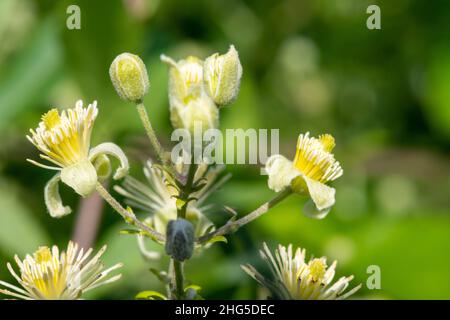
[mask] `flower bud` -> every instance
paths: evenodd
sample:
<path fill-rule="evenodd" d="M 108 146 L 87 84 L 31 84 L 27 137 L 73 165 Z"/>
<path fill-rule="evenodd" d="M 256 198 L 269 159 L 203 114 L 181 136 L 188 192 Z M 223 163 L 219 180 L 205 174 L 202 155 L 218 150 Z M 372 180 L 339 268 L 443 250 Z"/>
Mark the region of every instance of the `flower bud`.
<path fill-rule="evenodd" d="M 218 109 L 213 100 L 205 91 L 203 80 L 203 62 L 198 58 L 191 56 L 177 62 L 163 55 L 161 59 L 170 66 L 169 75 L 169 98 L 171 121 L 174 128 L 186 128 L 193 134 L 195 124 L 199 123 L 203 131 L 212 128 L 218 128 L 219 114 Z"/>
<path fill-rule="evenodd" d="M 231 45 L 229 51 L 223 55 L 216 53 L 207 58 L 204 63 L 204 80 L 207 93 L 212 97 L 215 103 L 219 106 L 223 106 L 228 105 L 234 101 L 238 95 L 242 73 L 242 68 L 238 54 L 233 45 Z"/>
<path fill-rule="evenodd" d="M 147 71 L 145 65 L 139 56 L 128 53 L 122 53 L 115 58 L 110 67 L 109 71 L 111 80 L 117 93 L 122 99 L 130 102 L 137 103 L 141 101 L 148 91 L 149 87 L 149 81 Z"/>
<path fill-rule="evenodd" d="M 205 92 L 198 97 L 189 101 L 185 106 L 177 101 L 174 102 L 170 109 L 170 116 L 171 122 L 174 128 L 186 128 L 193 136 L 197 125 L 204 132 L 209 129 L 217 128 L 219 124 L 219 113 L 217 107 L 209 96 Z"/>
<path fill-rule="evenodd" d="M 194 233 L 194 228 L 192 224 L 188 221 L 184 219 L 170 220 L 167 226 L 166 239 L 166 243 L 165 247 L 166 253 L 174 259 L 178 261 L 183 261 L 190 258 L 193 253 L 195 236 Z"/>

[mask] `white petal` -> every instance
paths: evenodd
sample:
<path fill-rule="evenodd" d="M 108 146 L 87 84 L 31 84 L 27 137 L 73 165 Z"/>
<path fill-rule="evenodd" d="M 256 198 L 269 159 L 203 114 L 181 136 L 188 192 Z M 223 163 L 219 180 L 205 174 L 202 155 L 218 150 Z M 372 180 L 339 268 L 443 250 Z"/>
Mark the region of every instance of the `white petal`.
<path fill-rule="evenodd" d="M 294 168 L 292 162 L 283 156 L 281 155 L 273 155 L 267 160 L 265 169 L 269 177 L 268 182 L 268 187 L 276 192 L 280 191 L 291 185 L 292 180 L 301 174 L 298 170 Z"/>
<path fill-rule="evenodd" d="M 335 189 L 328 186 L 320 182 L 311 179 L 305 176 L 302 177 L 306 183 L 311 200 L 307 201 L 304 207 L 303 213 L 307 216 L 312 218 L 321 219 L 325 217 L 328 214 L 335 202 Z"/>
<path fill-rule="evenodd" d="M 123 178 L 127 174 L 129 169 L 129 165 L 128 160 L 122 149 L 115 144 L 110 142 L 106 142 L 99 145 L 91 149 L 89 153 L 89 159 L 91 162 L 100 155 L 104 154 L 112 156 L 117 158 L 120 162 L 120 167 L 116 171 L 113 177 L 116 180 Z"/>
<path fill-rule="evenodd" d="M 316 205 L 315 204 L 312 200 L 308 200 L 305 204 L 303 210 L 303 214 L 307 216 L 308 217 L 316 219 L 322 219 L 326 217 L 330 211 L 331 207 L 321 210 L 317 209 Z"/>
<path fill-rule="evenodd" d="M 78 162 L 70 166 L 64 167 L 61 171 L 61 180 L 79 194 L 83 197 L 90 195 L 95 189 L 96 184 L 98 179 L 96 171 L 94 167 L 91 162 L 86 159 Z"/>
<path fill-rule="evenodd" d="M 58 184 L 61 178 L 59 173 L 49 180 L 45 187 L 44 192 L 45 203 L 49 212 L 52 217 L 57 218 L 62 217 L 71 213 L 71 208 L 62 204 L 62 201 L 59 193 L 59 189 Z"/>

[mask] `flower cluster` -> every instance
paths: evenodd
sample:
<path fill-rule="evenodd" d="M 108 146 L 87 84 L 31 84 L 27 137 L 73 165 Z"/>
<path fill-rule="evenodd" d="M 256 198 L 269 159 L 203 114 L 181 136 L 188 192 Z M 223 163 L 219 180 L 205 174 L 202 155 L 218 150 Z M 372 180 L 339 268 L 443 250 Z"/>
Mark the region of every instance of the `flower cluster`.
<path fill-rule="evenodd" d="M 225 55 L 213 54 L 204 61 L 196 57 L 191 56 L 176 62 L 172 59 L 164 55 L 161 56 L 161 60 L 169 65 L 169 99 L 171 114 L 171 121 L 174 128 L 184 128 L 193 133 L 195 122 L 200 123 L 203 130 L 218 127 L 219 117 L 219 107 L 228 105 L 234 101 L 238 95 L 242 73 L 242 68 L 237 52 L 233 45 Z"/>
<path fill-rule="evenodd" d="M 312 218 L 324 218 L 335 203 L 335 189 L 327 184 L 343 175 L 343 171 L 332 152 L 336 142 L 331 135 L 325 134 L 315 138 L 306 133 L 299 136 L 294 161 L 290 160 L 281 155 L 273 155 L 267 160 L 268 186 L 278 194 L 255 210 L 239 218 L 233 209 L 225 208 L 232 216 L 220 227 L 214 225 L 207 215 L 210 205 L 205 204 L 206 199 L 228 179 L 227 175 L 219 177 L 224 167 L 208 163 L 197 163 L 191 156 L 186 163 L 184 156 L 169 160 L 153 129 L 143 101 L 150 87 L 146 66 L 138 56 L 128 53 L 124 53 L 114 58 L 109 71 L 112 83 L 120 98 L 136 105 L 138 113 L 151 144 L 157 155 L 157 161 L 149 160 L 143 168 L 146 184 L 128 175 L 129 167 L 128 160 L 121 148 L 109 141 L 91 148 L 91 135 L 98 112 L 96 101 L 86 107 L 79 100 L 73 108 L 61 111 L 53 109 L 44 114 L 38 126 L 27 138 L 41 152 L 40 157 L 50 163 L 46 164 L 28 159 L 34 165 L 57 172 L 46 185 L 44 191 L 45 204 L 52 217 L 59 218 L 70 213 L 71 209 L 63 204 L 59 191 L 59 182 L 63 182 L 82 197 L 89 196 L 96 190 L 131 227 L 123 232 L 136 235 L 141 253 L 150 261 L 160 257 L 162 251 L 147 250 L 145 239 L 150 239 L 165 247 L 165 252 L 170 258 L 169 271 L 154 272 L 167 286 L 167 296 L 153 291 L 144 292 L 136 297 L 182 299 L 200 299 L 198 285 L 185 286 L 183 265 L 192 257 L 195 250 L 205 248 L 218 241 L 226 241 L 225 237 L 265 213 L 292 193 L 309 196 L 303 212 Z M 226 54 L 215 53 L 204 60 L 192 56 L 176 61 L 164 55 L 160 59 L 169 66 L 169 98 L 171 122 L 175 129 L 187 129 L 191 134 L 200 123 L 202 130 L 219 127 L 219 109 L 232 103 L 238 95 L 242 73 L 242 67 L 236 49 L 232 45 Z M 28 255 L 22 260 L 14 256 L 19 269 L 18 274 L 8 262 L 7 267 L 21 287 L 0 280 L 0 293 L 20 299 L 79 299 L 87 291 L 119 279 L 121 275 L 109 276 L 110 272 L 119 268 L 121 264 L 105 269 L 100 259 L 106 246 L 91 258 L 92 249 L 85 251 L 70 241 L 67 250 L 60 252 L 58 247 L 40 247 L 33 255 Z M 336 262 L 328 266 L 325 257 L 305 260 L 306 251 L 299 248 L 294 253 L 291 245 L 278 247 L 273 255 L 265 243 L 260 254 L 270 267 L 272 277 L 265 277 L 249 264 L 241 267 L 269 291 L 274 299 L 345 299 L 357 291 L 361 286 L 345 291 L 353 277 L 343 277 L 332 283 L 335 274 Z M 115 185 L 114 189 L 123 196 L 128 207 L 124 208 L 107 190 L 102 184 L 112 173 L 110 157 L 118 158 L 120 164 L 112 177 L 116 180 L 124 178 L 122 185 Z M 145 216 L 141 222 L 132 210 L 144 212 Z M 195 150 L 195 145 L 190 145 L 186 151 Z"/>
<path fill-rule="evenodd" d="M 143 222 L 161 233 L 165 235 L 169 221 L 173 220 L 177 218 L 177 201 L 176 197 L 179 192 L 174 185 L 167 183 L 170 178 L 167 172 L 156 166 L 149 160 L 144 167 L 144 174 L 148 183 L 143 183 L 128 175 L 124 180 L 121 186 L 117 185 L 114 188 L 118 193 L 125 197 L 125 202 L 134 209 L 139 210 L 148 215 Z M 186 214 L 186 219 L 191 222 L 194 227 L 195 236 L 199 237 L 203 235 L 208 231 L 214 230 L 214 225 L 207 217 L 206 213 L 212 207 L 204 203 L 210 194 L 215 190 L 221 186 L 224 180 L 219 179 L 220 175 L 224 168 L 220 166 L 213 168 L 209 167 L 204 163 L 197 168 L 194 179 L 204 179 L 205 185 L 202 189 L 191 194 L 196 199 L 188 203 Z M 150 259 L 159 258 L 160 254 L 154 251 L 146 250 L 143 237 L 139 237 L 138 239 L 141 252 L 145 257 Z M 180 161 L 175 167 L 177 174 L 186 176 L 188 167 Z"/>

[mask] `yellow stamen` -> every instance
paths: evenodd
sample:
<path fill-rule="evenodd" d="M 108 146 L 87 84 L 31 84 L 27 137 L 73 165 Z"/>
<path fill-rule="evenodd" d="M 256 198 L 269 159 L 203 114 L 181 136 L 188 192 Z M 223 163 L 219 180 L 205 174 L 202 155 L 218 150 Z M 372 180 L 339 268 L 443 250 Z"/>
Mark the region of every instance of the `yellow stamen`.
<path fill-rule="evenodd" d="M 321 136 L 317 139 L 309 136 L 309 132 L 305 134 L 301 134 L 298 141 L 296 155 L 293 162 L 295 168 L 302 172 L 302 174 L 314 180 L 324 183 L 335 179 L 342 175 L 342 170 L 338 162 L 334 158 L 331 152 L 335 144 L 333 136 L 326 134 Z"/>
<path fill-rule="evenodd" d="M 42 116 L 42 120 L 47 130 L 50 130 L 61 124 L 61 120 L 57 109 L 52 109 L 46 113 Z"/>
<path fill-rule="evenodd" d="M 314 259 L 310 261 L 309 266 L 310 276 L 313 282 L 322 281 L 325 275 L 326 271 L 326 265 L 323 261 L 322 259 Z"/>
<path fill-rule="evenodd" d="M 334 149 L 335 145 L 335 140 L 333 136 L 329 134 L 319 135 L 319 140 L 321 143 L 325 151 L 330 152 Z"/>
<path fill-rule="evenodd" d="M 43 263 L 51 261 L 52 257 L 52 256 L 51 252 L 49 248 L 45 246 L 41 246 L 34 254 L 36 262 L 39 263 Z"/>

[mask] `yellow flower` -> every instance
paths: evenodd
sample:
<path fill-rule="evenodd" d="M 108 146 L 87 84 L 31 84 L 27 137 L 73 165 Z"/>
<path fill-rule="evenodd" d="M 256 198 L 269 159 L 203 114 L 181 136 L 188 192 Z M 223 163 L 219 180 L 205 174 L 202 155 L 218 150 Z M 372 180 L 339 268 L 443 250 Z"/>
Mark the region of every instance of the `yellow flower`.
<path fill-rule="evenodd" d="M 325 257 L 311 259 L 308 263 L 306 260 L 306 253 L 305 249 L 297 248 L 294 255 L 292 245 L 286 247 L 279 245 L 274 258 L 266 243 L 263 243 L 263 250 L 259 251 L 261 256 L 269 266 L 272 274 L 272 278 L 266 278 L 256 270 L 253 266 L 248 264 L 242 266 L 243 270 L 258 282 L 269 290 L 274 298 L 285 300 L 342 300 L 347 298 L 360 289 L 361 284 L 347 292 L 345 292 L 353 276 L 346 277 L 342 277 L 332 284 L 333 279 L 335 275 L 336 260 L 328 267 Z"/>
<path fill-rule="evenodd" d="M 115 156 L 120 160 L 121 164 L 114 176 L 115 180 L 121 178 L 128 172 L 128 161 L 120 148 L 113 143 L 103 143 L 91 149 L 90 144 L 91 134 L 95 119 L 98 113 L 96 102 L 84 108 L 81 100 L 76 103 L 75 108 L 65 110 L 60 113 L 54 108 L 42 116 L 42 120 L 36 130 L 30 129 L 31 135 L 26 137 L 41 152 L 40 157 L 54 165 L 47 165 L 28 159 L 28 161 L 42 168 L 59 171 L 47 184 L 45 188 L 45 198 L 47 207 L 52 217 L 60 217 L 71 213 L 70 208 L 62 205 L 58 190 L 58 184 L 60 180 L 72 188 L 79 194 L 84 197 L 92 193 L 99 178 L 105 178 L 105 170 L 109 172 L 109 161 L 105 155 Z"/>
<path fill-rule="evenodd" d="M 328 134 L 322 135 L 317 138 L 309 137 L 309 133 L 299 135 L 297 145 L 297 149 L 294 161 L 290 161 L 281 155 L 275 155 L 270 157 L 267 161 L 266 166 L 266 170 L 269 176 L 268 182 L 269 188 L 277 192 L 289 187 L 295 192 L 301 194 L 307 194 L 311 197 L 312 201 L 307 202 L 304 209 L 304 213 L 309 216 L 316 218 L 322 218 L 326 216 L 335 202 L 335 189 L 326 185 L 327 182 L 335 180 L 344 173 L 339 163 L 331 152 L 335 146 L 334 138 Z"/>
<path fill-rule="evenodd" d="M 219 113 L 218 109 L 213 100 L 205 90 L 203 79 L 203 61 L 196 57 L 190 56 L 177 62 L 162 54 L 161 60 L 169 65 L 169 98 L 171 122 L 174 128 L 184 128 L 193 133 L 196 122 L 203 131 L 212 128 L 218 128 Z"/>
<path fill-rule="evenodd" d="M 92 249 L 87 250 L 86 252 L 75 243 L 69 242 L 66 252 L 60 252 L 57 246 L 53 246 L 52 249 L 45 246 L 40 248 L 32 255 L 27 255 L 24 260 L 20 260 L 16 254 L 15 261 L 19 267 L 20 277 L 15 272 L 10 263 L 7 264 L 8 269 L 21 286 L 21 288 L 0 280 L 0 285 L 8 289 L 0 289 L 0 293 L 17 298 L 28 300 L 72 300 L 79 299 L 83 293 L 100 286 L 120 279 L 121 274 L 108 278 L 107 277 L 111 271 L 121 268 L 122 264 L 117 264 L 105 270 L 100 259 L 106 249 L 106 245 L 93 257 L 89 259 L 93 251 Z"/>

